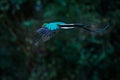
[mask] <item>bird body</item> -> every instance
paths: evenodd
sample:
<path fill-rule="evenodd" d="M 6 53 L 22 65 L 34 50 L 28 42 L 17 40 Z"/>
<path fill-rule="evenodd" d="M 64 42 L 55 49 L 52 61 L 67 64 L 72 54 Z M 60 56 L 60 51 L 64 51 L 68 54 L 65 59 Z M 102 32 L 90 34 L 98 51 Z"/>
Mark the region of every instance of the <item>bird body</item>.
<path fill-rule="evenodd" d="M 42 26 L 46 28 L 48 28 L 46 29 L 55 31 L 60 29 L 61 28 L 57 25 L 62 24 L 67 24 L 63 22 L 52 22 L 44 25 Z"/>

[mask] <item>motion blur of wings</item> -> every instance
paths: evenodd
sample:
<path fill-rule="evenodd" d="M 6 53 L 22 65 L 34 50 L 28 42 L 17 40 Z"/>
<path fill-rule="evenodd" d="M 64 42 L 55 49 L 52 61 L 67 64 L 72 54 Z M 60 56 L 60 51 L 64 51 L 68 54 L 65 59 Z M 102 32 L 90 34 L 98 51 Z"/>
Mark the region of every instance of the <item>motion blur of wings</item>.
<path fill-rule="evenodd" d="M 46 29 L 48 28 L 43 27 L 41 28 L 40 28 L 36 31 L 34 33 L 32 39 L 33 41 L 32 42 L 36 45 L 40 44 L 47 41 L 48 40 L 54 35 L 55 35 L 55 32 L 51 30 Z"/>
<path fill-rule="evenodd" d="M 65 30 L 69 29 L 78 28 L 82 28 L 90 32 L 99 32 L 97 33 L 101 32 L 100 33 L 105 31 L 110 25 L 109 22 L 107 23 L 103 26 L 105 28 L 94 30 L 93 30 L 88 27 L 91 27 L 91 25 L 81 24 L 67 24 L 63 22 L 52 22 L 44 25 L 42 25 L 44 26 L 36 30 L 32 38 L 33 39 L 32 43 L 34 43 L 36 45 L 40 44 L 45 42 L 55 35 L 55 33 L 61 29 L 67 29 Z"/>

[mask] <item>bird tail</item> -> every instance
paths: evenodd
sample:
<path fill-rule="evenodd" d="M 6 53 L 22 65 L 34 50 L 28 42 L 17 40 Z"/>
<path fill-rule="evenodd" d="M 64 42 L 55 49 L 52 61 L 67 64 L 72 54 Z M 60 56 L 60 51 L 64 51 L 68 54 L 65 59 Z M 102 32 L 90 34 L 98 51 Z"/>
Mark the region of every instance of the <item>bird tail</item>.
<path fill-rule="evenodd" d="M 89 27 L 92 25 L 80 24 L 64 24 L 58 25 L 61 29 L 65 29 L 78 28 L 82 28 L 88 31 L 93 32 L 104 32 L 110 25 L 109 21 L 108 24 L 107 22 L 104 26 L 104 28 L 95 30 L 91 30 Z"/>

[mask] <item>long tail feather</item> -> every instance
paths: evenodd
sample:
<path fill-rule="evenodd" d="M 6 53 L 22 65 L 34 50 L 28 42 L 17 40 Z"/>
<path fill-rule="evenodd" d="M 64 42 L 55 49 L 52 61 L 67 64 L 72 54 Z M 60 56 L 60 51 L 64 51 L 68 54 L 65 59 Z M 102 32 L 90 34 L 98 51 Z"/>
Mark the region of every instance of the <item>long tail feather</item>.
<path fill-rule="evenodd" d="M 59 27 L 64 28 L 65 27 L 66 29 L 71 29 L 71 28 L 82 28 L 84 29 L 91 32 L 104 32 L 110 25 L 109 21 L 107 24 L 105 24 L 104 28 L 101 29 L 97 29 L 97 30 L 92 30 L 93 29 L 87 28 L 90 27 L 91 25 L 85 25 L 85 24 L 64 24 L 63 25 L 61 24 L 61 25 L 58 25 Z M 67 28 L 66 27 L 67 27 Z"/>

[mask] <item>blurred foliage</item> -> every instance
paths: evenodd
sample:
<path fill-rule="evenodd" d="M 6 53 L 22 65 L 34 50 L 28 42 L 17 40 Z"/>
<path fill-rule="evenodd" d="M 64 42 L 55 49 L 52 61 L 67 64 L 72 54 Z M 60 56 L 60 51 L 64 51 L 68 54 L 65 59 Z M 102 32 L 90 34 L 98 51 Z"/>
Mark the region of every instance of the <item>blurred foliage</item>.
<path fill-rule="evenodd" d="M 119 80 L 120 78 L 120 37 L 119 33 L 120 29 L 119 25 L 120 25 L 119 21 L 120 17 L 120 0 L 63 0 L 0 0 L 0 80 L 57 80 Z M 107 21 L 110 20 L 110 28 L 106 32 L 98 34 L 94 33 L 90 33 L 84 30 L 80 29 L 80 30 L 76 29 L 70 30 L 61 30 L 50 40 L 44 44 L 37 47 L 29 43 L 30 37 L 36 29 L 38 29 L 43 23 L 55 21 L 63 21 L 67 23 L 77 23 L 94 24 L 93 28 L 98 28 L 97 26 Z"/>

